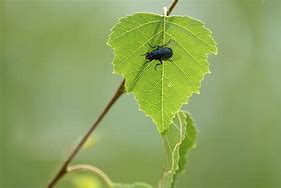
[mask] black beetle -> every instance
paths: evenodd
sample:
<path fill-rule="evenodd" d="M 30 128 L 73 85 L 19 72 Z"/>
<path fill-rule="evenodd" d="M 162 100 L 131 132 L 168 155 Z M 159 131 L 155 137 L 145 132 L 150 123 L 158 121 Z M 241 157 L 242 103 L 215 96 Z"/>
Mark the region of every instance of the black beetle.
<path fill-rule="evenodd" d="M 146 58 L 148 61 L 145 62 L 145 64 L 154 60 L 158 60 L 160 62 L 156 64 L 154 69 L 156 70 L 156 67 L 159 65 L 163 64 L 163 61 L 161 60 L 166 60 L 170 58 L 171 56 L 172 58 L 173 53 L 172 49 L 168 47 L 163 47 L 166 45 L 161 46 L 157 45 L 158 46 L 152 46 L 148 43 L 151 48 L 157 48 L 150 52 L 146 52 L 148 53 L 144 54 Z"/>

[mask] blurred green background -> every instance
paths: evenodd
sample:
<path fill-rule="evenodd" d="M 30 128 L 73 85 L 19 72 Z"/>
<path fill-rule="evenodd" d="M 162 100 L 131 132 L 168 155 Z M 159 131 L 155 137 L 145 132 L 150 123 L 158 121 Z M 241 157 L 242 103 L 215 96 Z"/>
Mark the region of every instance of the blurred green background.
<path fill-rule="evenodd" d="M 111 62 L 113 57 L 113 52 L 106 44 L 110 30 L 120 17 L 139 11 L 162 13 L 162 6 L 169 6 L 170 0 L 7 0 L 1 3 L 1 145 L 1 188 L 33 188 L 46 187 L 47 183 L 54 175 L 72 148 L 89 127 L 116 90 L 122 78 L 112 74 Z M 193 114 L 199 129 L 197 148 L 190 153 L 186 174 L 179 179 L 177 188 L 281 188 L 281 114 L 280 60 L 281 50 L 281 0 L 180 0 L 173 14 L 189 15 L 205 22 L 207 27 L 212 30 L 218 45 L 219 52 L 217 56 L 209 56 L 212 74 L 208 75 L 203 82 L 200 95 L 194 95 L 185 109 Z M 163 151 L 161 139 L 151 120 L 138 110 L 138 106 L 132 95 L 124 95 L 111 110 L 92 137 L 92 146 L 83 150 L 73 163 L 89 163 L 103 169 L 114 181 L 121 182 L 143 181 L 156 186 L 162 172 L 163 160 Z M 79 176 L 85 179 L 92 179 L 79 173 L 66 176 L 58 187 L 78 187 Z"/>

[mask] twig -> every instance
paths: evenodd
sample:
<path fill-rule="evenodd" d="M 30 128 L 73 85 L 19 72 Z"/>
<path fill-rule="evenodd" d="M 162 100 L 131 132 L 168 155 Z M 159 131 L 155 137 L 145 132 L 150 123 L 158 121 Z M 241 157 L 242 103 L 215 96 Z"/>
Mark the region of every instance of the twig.
<path fill-rule="evenodd" d="M 93 132 L 99 124 L 103 118 L 105 116 L 112 106 L 116 101 L 125 91 L 125 86 L 124 88 L 125 82 L 125 80 L 123 80 L 116 92 L 115 94 L 102 112 L 99 116 L 95 123 L 94 123 L 75 148 L 71 153 L 60 169 L 57 174 L 48 185 L 48 188 L 52 188 L 67 172 L 68 165 L 69 165 L 72 160 L 80 150 L 89 137 Z"/>
<path fill-rule="evenodd" d="M 111 180 L 103 171 L 96 167 L 86 164 L 80 164 L 78 165 L 73 165 L 68 167 L 67 169 L 67 173 L 70 173 L 76 171 L 84 170 L 89 171 L 93 173 L 102 179 L 108 186 L 108 187 L 112 187 L 113 184 Z"/>
<path fill-rule="evenodd" d="M 169 7 L 167 12 L 167 16 L 170 15 L 170 14 L 178 2 L 178 0 L 173 0 L 173 1 Z"/>

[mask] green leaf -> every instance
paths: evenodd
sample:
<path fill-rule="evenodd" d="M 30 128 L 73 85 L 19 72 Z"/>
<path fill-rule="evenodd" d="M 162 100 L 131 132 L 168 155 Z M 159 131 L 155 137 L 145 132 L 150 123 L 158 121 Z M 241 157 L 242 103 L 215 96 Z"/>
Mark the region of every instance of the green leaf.
<path fill-rule="evenodd" d="M 129 184 L 125 184 L 117 183 L 112 186 L 112 188 L 153 188 L 152 186 L 145 183 L 137 182 L 138 183 Z"/>
<path fill-rule="evenodd" d="M 195 148 L 196 144 L 197 130 L 192 118 L 191 114 L 187 113 L 185 113 L 186 118 L 185 120 L 186 126 L 186 130 L 185 137 L 180 146 L 179 151 L 179 155 L 180 157 L 178 163 L 178 168 L 175 173 L 173 179 L 172 188 L 178 176 L 179 175 L 184 172 L 187 159 L 187 155 L 189 151 L 193 148 Z"/>
<path fill-rule="evenodd" d="M 186 156 L 189 150 L 195 146 L 196 134 L 196 129 L 194 125 L 190 114 L 182 112 L 178 112 L 177 117 L 174 121 L 173 125 L 169 127 L 163 136 L 164 143 L 165 159 L 165 166 L 164 170 L 163 175 L 159 183 L 159 188 L 168 188 L 173 187 L 176 179 L 178 175 L 184 171 L 186 160 Z"/>
<path fill-rule="evenodd" d="M 79 188 L 97 188 L 104 187 L 104 184 L 96 177 L 94 177 L 90 175 L 79 175 L 74 176 L 71 180 L 74 184 L 74 186 L 72 187 Z"/>
<path fill-rule="evenodd" d="M 160 15 L 145 13 L 136 13 L 136 14 L 121 18 L 118 24 L 114 26 L 111 33 L 107 44 L 113 48 L 115 56 L 113 60 L 114 69 L 114 73 L 122 75 L 126 81 L 125 85 L 128 92 L 132 92 L 139 103 L 140 109 L 144 111 L 146 115 L 150 116 L 160 132 L 164 132 L 171 124 L 173 118 L 183 104 L 188 102 L 188 98 L 194 93 L 199 93 L 201 82 L 205 74 L 209 73 L 209 65 L 207 61 L 207 54 L 217 52 L 216 44 L 211 36 L 211 32 L 203 26 L 203 23 L 190 17 L 184 16 L 174 16 L 164 17 Z M 145 64 L 145 56 L 142 55 L 153 50 L 148 43 L 152 45 L 163 45 L 170 40 L 171 42 L 167 45 L 173 49 L 173 56 L 161 66 L 158 66 L 156 71 L 153 69 L 158 62 L 154 61 Z"/>

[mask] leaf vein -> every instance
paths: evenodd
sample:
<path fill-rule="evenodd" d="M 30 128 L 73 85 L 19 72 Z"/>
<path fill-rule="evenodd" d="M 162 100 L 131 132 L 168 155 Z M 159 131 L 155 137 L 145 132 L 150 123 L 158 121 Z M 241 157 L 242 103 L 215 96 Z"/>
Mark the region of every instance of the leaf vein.
<path fill-rule="evenodd" d="M 146 100 L 142 101 L 145 103 L 149 102 L 148 101 L 147 99 L 149 99 L 152 93 L 161 80 L 160 78 L 153 86 L 151 90 L 149 91 L 149 95 L 148 95 Z"/>
<path fill-rule="evenodd" d="M 155 34 L 146 41 L 136 49 L 128 56 L 118 64 L 116 66 L 118 67 L 124 63 L 125 61 L 131 57 L 140 49 L 147 43 L 151 40 L 156 36 L 162 32 L 164 31 L 162 29 L 161 31 Z"/>
<path fill-rule="evenodd" d="M 186 48 L 180 43 L 175 39 L 175 37 L 167 33 L 166 34 L 172 38 L 173 38 L 173 40 L 187 53 L 191 58 L 192 56 L 192 60 L 193 58 L 195 62 L 199 65 L 206 70 L 207 70 L 205 66 L 203 64 L 199 63 L 199 62 Z"/>
<path fill-rule="evenodd" d="M 181 94 L 180 96 L 180 94 L 173 84 L 172 83 L 165 74 L 164 77 L 171 85 L 174 89 L 178 95 L 179 96 L 183 99 L 184 99 L 184 96 L 183 98 Z"/>
<path fill-rule="evenodd" d="M 171 60 L 176 66 L 183 74 L 190 84 L 196 89 L 195 85 L 194 84 L 191 80 L 188 75 L 186 75 L 184 71 L 183 71 L 181 67 L 179 67 L 179 65 L 173 60 Z"/>
<path fill-rule="evenodd" d="M 150 62 L 149 65 L 148 63 L 144 69 L 143 67 L 143 69 L 138 75 L 132 83 L 129 88 L 128 91 L 131 91 L 131 87 L 132 89 L 134 87 L 136 83 L 144 72 L 151 64 Z"/>
<path fill-rule="evenodd" d="M 113 40 L 112 42 L 111 40 L 111 43 L 119 39 L 121 37 L 127 34 L 128 33 L 129 33 L 142 27 L 145 26 L 155 23 L 157 23 L 161 21 L 163 21 L 161 20 L 163 19 L 159 20 L 148 22 L 144 24 L 138 26 L 125 32 L 118 36 L 114 39 Z"/>
<path fill-rule="evenodd" d="M 181 25 L 173 22 L 167 21 L 169 23 L 175 25 L 189 33 L 193 36 L 198 39 L 206 45 L 212 49 L 213 49 L 213 47 L 209 45 L 209 44 L 194 33 Z"/>

